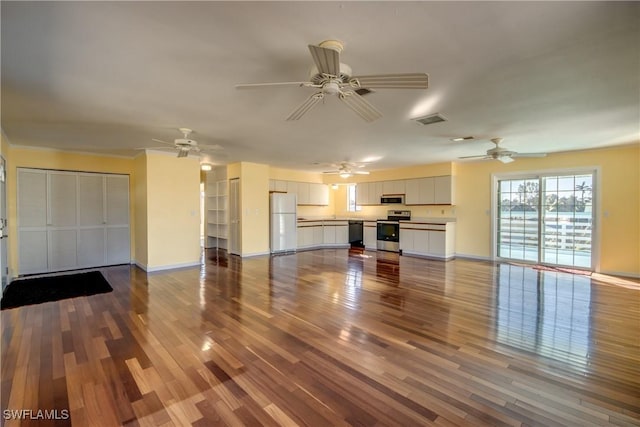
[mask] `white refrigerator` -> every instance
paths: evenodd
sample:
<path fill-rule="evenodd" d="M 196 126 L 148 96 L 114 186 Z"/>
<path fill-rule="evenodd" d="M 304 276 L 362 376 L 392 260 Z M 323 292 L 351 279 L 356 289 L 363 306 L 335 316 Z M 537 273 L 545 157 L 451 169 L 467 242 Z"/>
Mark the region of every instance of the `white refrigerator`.
<path fill-rule="evenodd" d="M 297 246 L 297 215 L 296 211 L 297 207 L 296 199 L 296 195 L 292 194 L 278 193 L 270 193 L 270 248 L 272 253 L 295 251 Z"/>

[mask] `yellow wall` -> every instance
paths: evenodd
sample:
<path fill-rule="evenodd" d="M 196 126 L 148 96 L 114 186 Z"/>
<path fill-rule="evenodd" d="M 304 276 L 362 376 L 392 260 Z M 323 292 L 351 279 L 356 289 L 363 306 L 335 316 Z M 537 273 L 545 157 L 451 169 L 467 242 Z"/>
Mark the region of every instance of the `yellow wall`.
<path fill-rule="evenodd" d="M 135 206 L 135 216 L 134 221 L 136 225 L 134 239 L 136 243 L 135 248 L 135 252 L 132 251 L 136 263 L 143 266 L 148 265 L 148 227 L 147 218 L 148 214 L 147 203 L 147 155 L 143 152 L 134 159 L 134 174 L 135 178 L 133 194 L 133 198 Z"/>
<path fill-rule="evenodd" d="M 8 146 L 7 167 L 7 199 L 9 230 L 9 277 L 15 277 L 18 265 L 17 234 L 17 171 L 18 167 L 77 171 L 125 174 L 130 176 L 130 187 L 131 251 L 135 254 L 135 221 L 135 204 L 133 199 L 135 180 L 133 174 L 133 159 L 121 157 L 93 155 L 44 149 L 24 148 L 13 146 Z"/>
<path fill-rule="evenodd" d="M 240 165 L 240 205 L 242 214 L 241 217 L 241 248 L 242 256 L 248 256 L 269 253 L 270 248 L 269 235 L 269 165 L 242 162 Z"/>
<path fill-rule="evenodd" d="M 587 168 L 595 166 L 600 168 L 600 184 L 599 188 L 600 204 L 595 218 L 600 221 L 600 272 L 621 273 L 629 275 L 640 275 L 640 149 L 637 145 L 605 149 L 567 152 L 549 155 L 545 158 L 520 159 L 508 165 L 493 161 L 482 161 L 459 163 L 454 166 L 456 177 L 456 207 L 457 227 L 456 252 L 460 254 L 481 257 L 491 257 L 491 219 L 487 211 L 491 210 L 491 196 L 492 174 L 508 173 L 515 172 L 560 170 L 570 168 Z"/>
<path fill-rule="evenodd" d="M 147 246 L 147 270 L 154 270 L 200 264 L 200 177 L 199 160 L 194 157 L 178 158 L 172 155 L 148 152 L 146 156 Z"/>

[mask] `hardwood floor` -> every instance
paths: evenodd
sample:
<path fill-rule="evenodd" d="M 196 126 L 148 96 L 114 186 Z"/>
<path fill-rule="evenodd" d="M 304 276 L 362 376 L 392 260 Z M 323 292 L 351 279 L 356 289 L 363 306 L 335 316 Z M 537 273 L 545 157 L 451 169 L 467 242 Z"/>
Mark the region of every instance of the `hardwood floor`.
<path fill-rule="evenodd" d="M 2 416 L 4 425 L 145 426 L 195 426 L 466 425 L 640 425 L 640 290 L 601 282 L 586 276 L 535 270 L 528 267 L 457 259 L 447 263 L 380 253 L 321 250 L 281 256 L 244 259 L 209 256 L 203 267 L 147 275 L 136 267 L 122 266 L 101 269 L 115 292 L 2 311 Z M 8 410 L 57 411 L 58 420 L 8 419 Z"/>

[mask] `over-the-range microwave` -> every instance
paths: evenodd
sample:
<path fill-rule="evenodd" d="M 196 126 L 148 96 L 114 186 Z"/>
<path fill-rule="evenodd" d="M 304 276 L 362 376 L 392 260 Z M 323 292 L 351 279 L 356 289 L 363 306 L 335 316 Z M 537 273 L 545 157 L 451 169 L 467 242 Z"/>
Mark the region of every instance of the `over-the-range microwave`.
<path fill-rule="evenodd" d="M 383 195 L 380 200 L 380 204 L 384 205 L 397 204 L 404 204 L 404 195 Z"/>

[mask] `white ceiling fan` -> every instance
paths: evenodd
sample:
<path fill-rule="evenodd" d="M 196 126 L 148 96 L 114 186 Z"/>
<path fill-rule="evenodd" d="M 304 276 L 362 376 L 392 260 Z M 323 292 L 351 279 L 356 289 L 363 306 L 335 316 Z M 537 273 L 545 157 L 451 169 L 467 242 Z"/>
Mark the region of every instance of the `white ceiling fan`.
<path fill-rule="evenodd" d="M 187 157 L 191 151 L 192 152 L 200 153 L 202 151 L 210 150 L 215 151 L 224 149 L 219 145 L 210 145 L 198 144 L 198 142 L 188 137 L 193 131 L 187 128 L 179 128 L 178 130 L 183 134 L 183 138 L 178 138 L 172 143 L 157 139 L 152 139 L 153 141 L 169 145 L 178 150 L 177 157 Z M 164 146 L 162 147 L 151 147 L 151 149 L 157 148 L 158 149 L 168 149 L 169 147 Z"/>
<path fill-rule="evenodd" d="M 365 166 L 365 164 L 361 164 L 350 162 L 340 162 L 342 163 L 330 165 L 336 168 L 335 170 L 327 171 L 323 172 L 323 174 L 332 175 L 338 175 L 343 178 L 348 178 L 354 175 L 369 175 L 368 171 L 361 170 L 357 170 L 357 168 L 361 168 Z"/>
<path fill-rule="evenodd" d="M 520 153 L 503 148 L 499 145 L 503 140 L 503 138 L 494 138 L 490 141 L 495 144 L 494 148 L 487 150 L 486 155 L 467 156 L 459 157 L 459 159 L 481 158 L 487 160 L 497 160 L 503 163 L 508 163 L 513 162 L 515 158 L 522 158 L 527 157 L 531 158 L 540 157 L 545 157 L 547 153 Z"/>
<path fill-rule="evenodd" d="M 344 47 L 342 42 L 334 40 L 322 41 L 319 45 L 308 45 L 312 57 L 315 64 L 309 71 L 309 81 L 303 82 L 260 83 L 235 85 L 240 89 L 270 86 L 285 86 L 289 85 L 319 89 L 294 110 L 285 120 L 291 121 L 299 119 L 328 95 L 337 95 L 342 102 L 367 122 L 371 122 L 383 116 L 378 110 L 361 96 L 368 93 L 373 89 L 428 89 L 428 75 L 424 73 L 412 73 L 353 76 L 351 69 L 348 65 L 340 62 L 340 54 Z"/>

